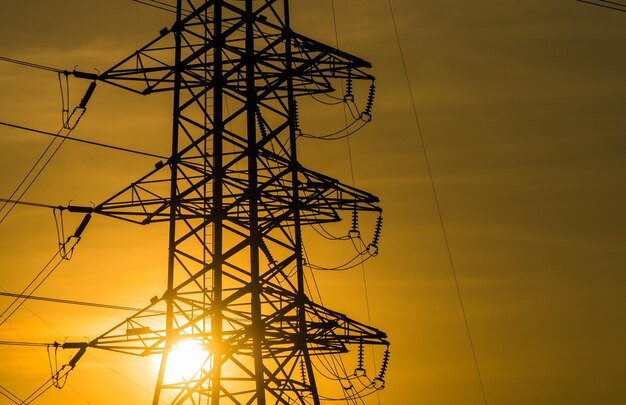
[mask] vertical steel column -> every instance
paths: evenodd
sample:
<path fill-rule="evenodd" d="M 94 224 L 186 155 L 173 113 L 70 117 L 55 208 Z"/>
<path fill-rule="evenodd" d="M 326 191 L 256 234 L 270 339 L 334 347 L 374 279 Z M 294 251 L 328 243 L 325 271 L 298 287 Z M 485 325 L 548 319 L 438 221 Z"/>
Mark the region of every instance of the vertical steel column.
<path fill-rule="evenodd" d="M 222 358 L 228 354 L 223 346 L 222 326 L 223 318 L 222 312 L 223 272 L 224 257 L 223 250 L 223 222 L 225 214 L 223 204 L 223 180 L 224 176 L 223 159 L 223 89 L 224 85 L 223 78 L 223 51 L 224 39 L 222 33 L 222 0 L 216 0 L 214 6 L 214 35 L 215 39 L 214 52 L 214 89 L 213 112 L 214 125 L 213 134 L 213 168 L 214 172 L 213 191 L 213 211 L 214 215 L 213 230 L 214 267 L 213 272 L 213 299 L 211 311 L 211 333 L 213 362 L 211 372 L 211 404 L 216 405 L 220 403 Z"/>
<path fill-rule="evenodd" d="M 173 97 L 173 117 L 172 134 L 171 157 L 169 163 L 171 172 L 170 187 L 169 237 L 168 246 L 167 288 L 165 293 L 166 309 L 166 338 L 153 399 L 153 405 L 159 405 L 160 397 L 164 380 L 168 356 L 171 351 L 175 338 L 174 329 L 173 296 L 174 292 L 175 260 L 177 246 L 176 227 L 177 215 L 179 210 L 178 183 L 178 164 L 180 159 L 178 151 L 180 116 L 181 112 L 180 108 L 181 76 L 181 55 L 182 49 L 181 32 L 182 0 L 177 0 L 176 21 L 175 28 L 173 33 L 175 41 L 174 88 Z"/>
<path fill-rule="evenodd" d="M 297 154 L 296 113 L 297 109 L 293 86 L 292 36 L 290 21 L 289 0 L 284 0 L 284 16 L 285 20 L 284 33 L 288 90 L 288 112 L 290 144 L 290 153 L 292 177 L 292 207 L 294 218 L 294 226 L 295 240 L 294 253 L 296 258 L 297 274 L 298 337 L 297 341 L 298 349 L 302 351 L 306 367 L 309 387 L 312 395 L 314 404 L 319 405 L 320 401 L 317 390 L 313 367 L 307 344 L 308 338 L 307 334 L 305 305 L 308 300 L 305 290 L 303 252 L 300 212 L 300 204 L 298 172 L 300 168 Z"/>
<path fill-rule="evenodd" d="M 265 394 L 265 368 L 263 362 L 264 327 L 262 317 L 260 267 L 259 256 L 262 234 L 259 228 L 259 207 L 258 172 L 257 161 L 259 153 L 256 126 L 257 94 L 255 76 L 256 64 L 254 30 L 255 15 L 253 5 L 253 0 L 246 0 L 245 9 L 245 36 L 246 104 L 248 175 L 249 220 L 250 248 L 250 283 L 252 336 L 253 342 L 253 355 L 256 390 L 256 404 L 265 405 L 266 401 Z"/>

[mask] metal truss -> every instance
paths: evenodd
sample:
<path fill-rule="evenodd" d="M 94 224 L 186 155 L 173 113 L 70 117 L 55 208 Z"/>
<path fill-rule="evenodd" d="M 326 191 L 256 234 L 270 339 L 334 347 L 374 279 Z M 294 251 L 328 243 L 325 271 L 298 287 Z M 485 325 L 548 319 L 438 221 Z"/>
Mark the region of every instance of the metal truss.
<path fill-rule="evenodd" d="M 357 349 L 362 362 L 363 345 L 389 346 L 384 333 L 313 302 L 306 293 L 302 239 L 302 226 L 340 221 L 342 215 L 360 211 L 381 212 L 377 197 L 301 166 L 297 154 L 298 122 L 297 97 L 332 92 L 342 79 L 374 81 L 367 62 L 291 31 L 288 0 L 224 1 L 178 0 L 175 24 L 149 43 L 96 79 L 141 94 L 169 92 L 173 95 L 172 153 L 168 160 L 157 164 L 155 169 L 92 210 L 96 213 L 142 224 L 169 222 L 168 284 L 164 295 L 153 298 L 150 305 L 87 344 L 86 346 L 141 356 L 161 354 L 162 358 L 153 403 L 231 403 L 320 404 L 315 359 Z M 193 339 L 207 350 L 201 367 L 189 380 L 167 381 L 168 355 L 180 340 Z"/>

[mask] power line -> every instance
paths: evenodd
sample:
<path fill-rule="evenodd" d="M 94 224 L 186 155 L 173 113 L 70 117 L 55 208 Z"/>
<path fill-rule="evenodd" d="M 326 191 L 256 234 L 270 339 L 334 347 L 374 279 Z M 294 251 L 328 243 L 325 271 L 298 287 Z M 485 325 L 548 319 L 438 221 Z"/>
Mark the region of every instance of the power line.
<path fill-rule="evenodd" d="M 0 292 L 0 296 L 11 297 L 20 299 L 21 298 L 27 298 L 30 300 L 42 301 L 73 305 L 93 307 L 109 309 L 131 311 L 139 311 L 144 310 L 144 312 L 163 314 L 163 311 L 146 309 L 142 308 L 126 306 L 114 305 L 99 303 L 83 301 L 79 301 L 55 298 L 48 297 L 34 296 L 28 296 L 20 294 L 14 293 L 4 292 Z"/>
<path fill-rule="evenodd" d="M 20 201 L 21 199 L 30 188 L 50 162 L 64 142 L 63 138 L 51 153 L 49 157 L 44 161 L 44 158 L 57 139 L 55 138 L 50 142 L 15 189 L 9 197 L 9 200 L 13 200 L 13 197 L 19 194 L 14 200 Z M 16 205 L 14 202 L 0 219 L 1 224 L 11 212 Z M 7 205 L 6 201 L 0 208 L 0 213 Z M 37 166 L 38 166 L 43 160 L 43 164 L 36 173 Z M 62 129 L 56 134 L 62 138 L 61 134 Z M 27 183 L 30 176 L 34 173 L 33 178 Z M 20 192 L 20 190 L 24 184 L 26 184 L 25 188 Z M 67 134 L 71 133 L 71 129 Z"/>
<path fill-rule="evenodd" d="M 155 0 L 130 0 L 133 2 L 158 9 L 164 11 L 176 14 L 176 6 L 161 1 Z M 183 15 L 188 15 L 192 12 L 189 9 L 181 8 Z"/>
<path fill-rule="evenodd" d="M 117 306 L 87 302 L 56 299 L 52 298 L 31 296 L 30 300 L 40 300 L 79 305 L 95 306 L 100 307 L 115 309 L 131 310 L 136 311 L 140 309 L 138 308 Z M 88 355 L 99 363 L 130 383 L 139 388 L 143 391 L 148 392 L 145 388 L 120 372 L 116 370 L 99 359 L 92 354 L 86 353 Z M 23 307 L 45 324 L 53 331 L 60 335 L 64 334 L 52 326 L 28 307 Z M 84 403 L 89 403 L 81 394 L 72 387 L 68 386 Z M 7 324 L 22 340 L 22 342 L 26 342 L 19 332 L 13 328 L 8 321 Z M 16 296 L 20 294 L 7 293 L 4 288 L 0 287 L 0 289 L 4 290 L 4 293 L 0 292 L 0 295 L 9 296 Z M 159 311 L 146 309 L 144 312 L 151 313 L 162 313 Z M 13 394 L 5 388 L 0 385 L 0 389 L 5 389 L 9 394 Z M 18 404 L 23 404 L 24 402 L 18 398 Z M 20 346 L 20 344 L 9 344 L 15 346 Z M 32 350 L 37 354 L 37 353 L 33 348 Z"/>
<path fill-rule="evenodd" d="M 94 91 L 96 86 L 95 79 L 90 85 L 82 98 L 80 102 L 68 116 L 63 118 L 63 124 L 53 138 L 9 197 L 9 200 L 15 200 L 20 201 L 43 172 L 73 131 L 77 126 L 86 111 L 86 106 Z M 1 224 L 17 205 L 14 202 L 6 211 L 0 219 Z M 0 208 L 1 213 L 7 205 L 6 201 Z M 53 149 L 53 147 L 58 139 L 60 140 Z M 72 121 L 75 113 L 78 116 Z"/>
<path fill-rule="evenodd" d="M 68 71 L 56 68 L 24 61 L 6 57 L 0 56 L 0 61 L 6 62 L 19 65 L 37 69 L 59 73 L 68 74 Z"/>
<path fill-rule="evenodd" d="M 604 0 L 598 0 L 604 3 L 610 4 L 622 7 L 626 7 L 624 4 L 612 1 Z"/>
<path fill-rule="evenodd" d="M 21 201 L 22 200 L 14 200 L 10 199 L 0 198 L 0 202 L 15 204 L 20 205 L 30 206 L 44 208 L 49 208 L 51 209 L 64 208 L 60 206 L 55 206 L 47 204 L 38 203 Z"/>
<path fill-rule="evenodd" d="M 176 11 L 172 9 L 164 7 L 144 1 L 140 0 L 130 0 L 132 1 L 136 3 L 137 3 L 151 7 L 164 11 L 172 13 L 175 13 Z"/>
<path fill-rule="evenodd" d="M 601 3 L 605 3 L 606 4 L 601 4 L 590 1 L 584 0 L 575 0 L 577 1 L 588 4 L 621 12 L 626 12 L 626 5 L 617 2 L 602 0 L 597 0 Z"/>
<path fill-rule="evenodd" d="M 29 298 L 50 276 L 58 267 L 62 263 L 64 259 L 62 255 L 63 247 L 61 247 L 34 278 L 10 304 L 0 315 L 0 326 L 10 319 L 15 313 Z M 49 266 L 57 259 L 56 263 L 49 270 Z M 25 294 L 29 289 L 30 289 L 30 293 Z M 42 279 L 39 278 L 45 273 Z"/>
<path fill-rule="evenodd" d="M 443 235 L 450 266 L 454 280 L 459 301 L 474 362 L 481 390 L 482 395 L 485 405 L 487 404 L 487 399 L 475 349 L 463 300 L 454 263 L 452 256 L 446 229 L 432 172 L 423 135 L 410 80 L 397 26 L 391 0 L 387 0 L 389 8 L 401 59 L 404 73 L 411 101 L 419 139 L 421 143 L 423 153 L 435 203 Z"/>
<path fill-rule="evenodd" d="M 8 399 L 12 402 L 16 404 L 22 404 L 23 402 L 22 400 L 4 386 L 0 385 L 0 394 Z"/>
<path fill-rule="evenodd" d="M 15 346 L 36 347 L 43 347 L 54 346 L 54 344 L 37 342 L 33 342 L 13 341 L 0 341 L 0 345 L 5 346 Z"/>
<path fill-rule="evenodd" d="M 166 157 L 159 155 L 147 152 L 145 152 L 128 148 L 115 146 L 98 142 L 67 136 L 60 135 L 56 133 L 40 130 L 6 122 L 0 121 L 0 125 L 18 129 L 26 131 L 50 136 L 57 138 L 62 138 L 68 140 L 97 146 L 135 154 L 162 159 L 167 159 Z"/>

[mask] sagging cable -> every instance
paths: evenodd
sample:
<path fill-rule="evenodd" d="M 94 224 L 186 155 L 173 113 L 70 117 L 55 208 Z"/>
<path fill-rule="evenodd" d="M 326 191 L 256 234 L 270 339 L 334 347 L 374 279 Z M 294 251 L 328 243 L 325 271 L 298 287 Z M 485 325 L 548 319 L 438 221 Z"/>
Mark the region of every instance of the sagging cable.
<path fill-rule="evenodd" d="M 74 250 L 84 231 L 91 218 L 91 213 L 87 213 L 73 234 L 66 238 L 65 237 L 63 214 L 63 208 L 54 208 L 53 213 L 57 230 L 57 236 L 60 254 L 63 259 L 70 260 Z M 59 210 L 59 218 L 57 219 L 56 211 Z"/>
<path fill-rule="evenodd" d="M 43 268 L 0 314 L 0 326 L 9 320 L 21 307 L 37 290 L 54 272 L 64 260 L 70 260 L 73 254 L 74 250 L 91 218 L 91 213 L 88 213 L 83 219 L 75 231 L 66 241 L 46 264 Z"/>
<path fill-rule="evenodd" d="M 54 369 L 51 373 L 51 377 L 39 387 L 28 397 L 20 404 L 29 404 L 33 402 L 51 388 L 54 387 L 61 390 L 66 384 L 69 373 L 75 368 L 77 363 L 84 355 L 88 346 L 88 343 L 68 343 L 60 344 L 56 342 L 48 346 L 55 347 L 55 351 L 60 347 L 64 349 L 78 349 L 78 351 L 70 360 L 67 364 L 63 365 L 60 369 L 56 369 L 56 364 Z"/>
<path fill-rule="evenodd" d="M 0 218 L 0 224 L 4 221 L 42 173 L 78 124 L 85 112 L 87 104 L 92 95 L 96 85 L 94 80 L 90 85 L 80 103 L 64 123 L 61 129 L 56 133 L 55 137 L 47 146 L 37 159 L 31 168 L 16 187 L 7 200 L 13 201 L 10 206 L 5 203 L 0 206 L 0 213 L 4 212 Z"/>

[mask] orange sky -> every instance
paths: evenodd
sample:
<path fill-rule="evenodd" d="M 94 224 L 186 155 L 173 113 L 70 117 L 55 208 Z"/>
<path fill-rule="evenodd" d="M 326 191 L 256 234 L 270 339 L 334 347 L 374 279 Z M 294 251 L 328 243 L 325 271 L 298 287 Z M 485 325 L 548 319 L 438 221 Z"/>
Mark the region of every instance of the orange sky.
<path fill-rule="evenodd" d="M 493 1 L 394 0 L 395 14 L 439 199 L 488 401 L 492 404 L 626 404 L 626 315 L 625 237 L 626 115 L 626 14 L 572 1 Z M 373 122 L 350 140 L 356 186 L 377 195 L 386 213 L 380 255 L 365 265 L 372 324 L 388 333 L 393 350 L 386 388 L 380 395 L 381 404 L 482 404 L 482 397 L 428 177 L 386 0 L 364 2 L 336 0 L 339 47 L 372 62 L 378 86 Z M 103 71 L 153 38 L 161 28 L 170 24 L 171 15 L 125 0 L 89 1 L 33 1 L 0 4 L 0 55 L 61 68 Z M 152 224 L 151 229 L 94 217 L 72 260 L 63 265 L 36 295 L 143 307 L 165 288 L 166 229 Z M 68 142 L 24 199 L 51 204 L 100 202 L 150 170 L 154 160 Z M 167 95 L 140 97 L 100 84 L 74 136 L 167 155 L 170 108 Z M 78 365 L 65 388 L 48 392 L 40 404 L 150 403 L 154 380 L 151 362 L 92 350 Z M 50 210 L 19 207 L 0 226 L 0 288 L 18 292 L 57 250 L 54 223 Z M 57 341 L 91 339 L 131 313 L 31 302 L 0 328 L 0 340 Z M 56 132 L 60 122 L 59 92 L 55 74 L 0 63 L 0 120 Z M 0 127 L 0 198 L 7 197 L 48 142 L 45 137 Z M 49 376 L 45 349 L 0 347 L 0 384 L 25 397 Z M 367 322 L 362 273 L 319 274 L 325 305 Z M 305 165 L 349 182 L 351 177 L 345 140 L 330 144 L 304 140 L 300 145 Z M 333 45 L 334 39 L 331 2 L 292 1 L 294 30 Z M 72 79 L 72 98 L 79 99 L 87 83 Z M 73 231 L 81 217 L 67 216 L 66 227 Z M 0 309 L 10 301 L 0 297 Z"/>

